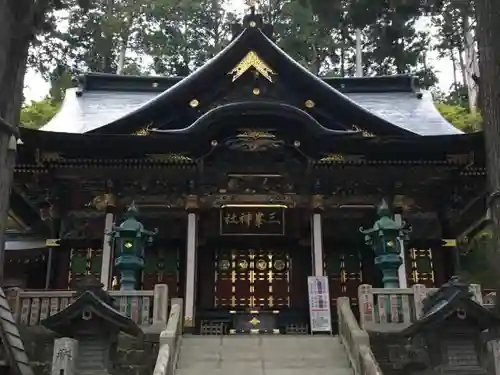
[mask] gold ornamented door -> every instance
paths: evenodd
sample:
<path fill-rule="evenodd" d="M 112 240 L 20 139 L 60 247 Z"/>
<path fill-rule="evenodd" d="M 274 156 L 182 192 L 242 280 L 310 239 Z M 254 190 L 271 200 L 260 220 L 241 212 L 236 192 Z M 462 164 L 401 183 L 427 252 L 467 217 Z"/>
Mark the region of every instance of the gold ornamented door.
<path fill-rule="evenodd" d="M 291 259 L 286 251 L 259 249 L 240 250 L 236 249 L 228 250 L 222 249 L 216 252 L 215 267 L 214 302 L 215 308 L 241 309 L 251 309 L 276 310 L 290 306 L 290 285 Z"/>

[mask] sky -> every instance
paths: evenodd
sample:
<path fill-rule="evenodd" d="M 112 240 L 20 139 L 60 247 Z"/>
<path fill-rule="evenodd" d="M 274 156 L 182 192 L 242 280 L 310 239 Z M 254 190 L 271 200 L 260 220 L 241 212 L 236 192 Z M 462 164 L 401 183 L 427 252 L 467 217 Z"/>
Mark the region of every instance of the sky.
<path fill-rule="evenodd" d="M 34 101 L 43 99 L 48 93 L 51 85 L 43 79 L 34 69 L 28 69 L 25 79 L 25 88 L 24 93 L 27 101 Z M 448 90 L 453 82 L 453 71 L 451 59 L 439 59 L 437 56 L 437 52 L 431 51 L 428 56 L 428 63 L 434 67 L 439 80 L 439 88 L 444 91 Z M 241 12 L 245 9 L 245 0 L 233 0 L 229 10 Z M 429 27 L 429 20 L 423 17 L 417 24 L 416 29 L 425 29 Z"/>

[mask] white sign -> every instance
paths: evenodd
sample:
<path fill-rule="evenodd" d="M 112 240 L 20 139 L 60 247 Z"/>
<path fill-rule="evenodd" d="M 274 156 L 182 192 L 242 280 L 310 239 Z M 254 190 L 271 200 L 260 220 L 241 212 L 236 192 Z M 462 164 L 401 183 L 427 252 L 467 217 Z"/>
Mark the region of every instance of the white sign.
<path fill-rule="evenodd" d="M 308 279 L 308 284 L 309 306 L 310 316 L 311 332 L 332 332 L 331 312 L 329 290 L 328 278 L 324 276 L 310 276 Z"/>
<path fill-rule="evenodd" d="M 60 375 L 62 372 L 65 375 L 75 375 L 75 368 L 76 358 L 78 351 L 78 341 L 71 338 L 63 337 L 64 338 L 54 339 L 54 346 L 52 368 L 51 375 Z"/>

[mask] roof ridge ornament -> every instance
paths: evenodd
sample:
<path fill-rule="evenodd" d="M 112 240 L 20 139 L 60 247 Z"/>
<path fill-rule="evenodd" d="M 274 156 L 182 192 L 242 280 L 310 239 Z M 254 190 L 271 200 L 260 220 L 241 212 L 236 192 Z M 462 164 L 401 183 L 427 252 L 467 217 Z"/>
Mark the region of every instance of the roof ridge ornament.
<path fill-rule="evenodd" d="M 246 72 L 251 68 L 253 68 L 265 78 L 270 82 L 273 83 L 272 75 L 276 74 L 270 66 L 265 62 L 259 56 L 255 51 L 251 50 L 247 54 L 228 74 L 233 76 L 232 81 L 235 82 L 239 78 Z"/>
<path fill-rule="evenodd" d="M 256 11 L 256 10 L 260 5 L 260 0 L 245 0 L 245 4 L 250 8 L 250 11 L 251 15 L 255 15 Z"/>

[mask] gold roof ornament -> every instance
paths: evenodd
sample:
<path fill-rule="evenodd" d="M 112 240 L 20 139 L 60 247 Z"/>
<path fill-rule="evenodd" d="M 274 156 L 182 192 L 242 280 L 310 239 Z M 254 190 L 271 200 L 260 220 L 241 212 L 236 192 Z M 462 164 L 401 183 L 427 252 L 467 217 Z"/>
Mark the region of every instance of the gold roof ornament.
<path fill-rule="evenodd" d="M 355 132 L 356 131 L 362 132 L 363 137 L 375 137 L 375 134 L 372 133 L 356 125 L 353 125 L 352 128 Z"/>
<path fill-rule="evenodd" d="M 133 135 L 141 136 L 145 136 L 149 135 L 150 131 L 150 126 L 148 123 L 148 125 L 134 132 Z"/>
<path fill-rule="evenodd" d="M 251 51 L 227 74 L 233 76 L 232 82 L 234 82 L 250 69 L 253 68 L 265 78 L 270 82 L 273 83 L 272 76 L 276 74 L 269 65 L 262 60 L 255 51 Z"/>

